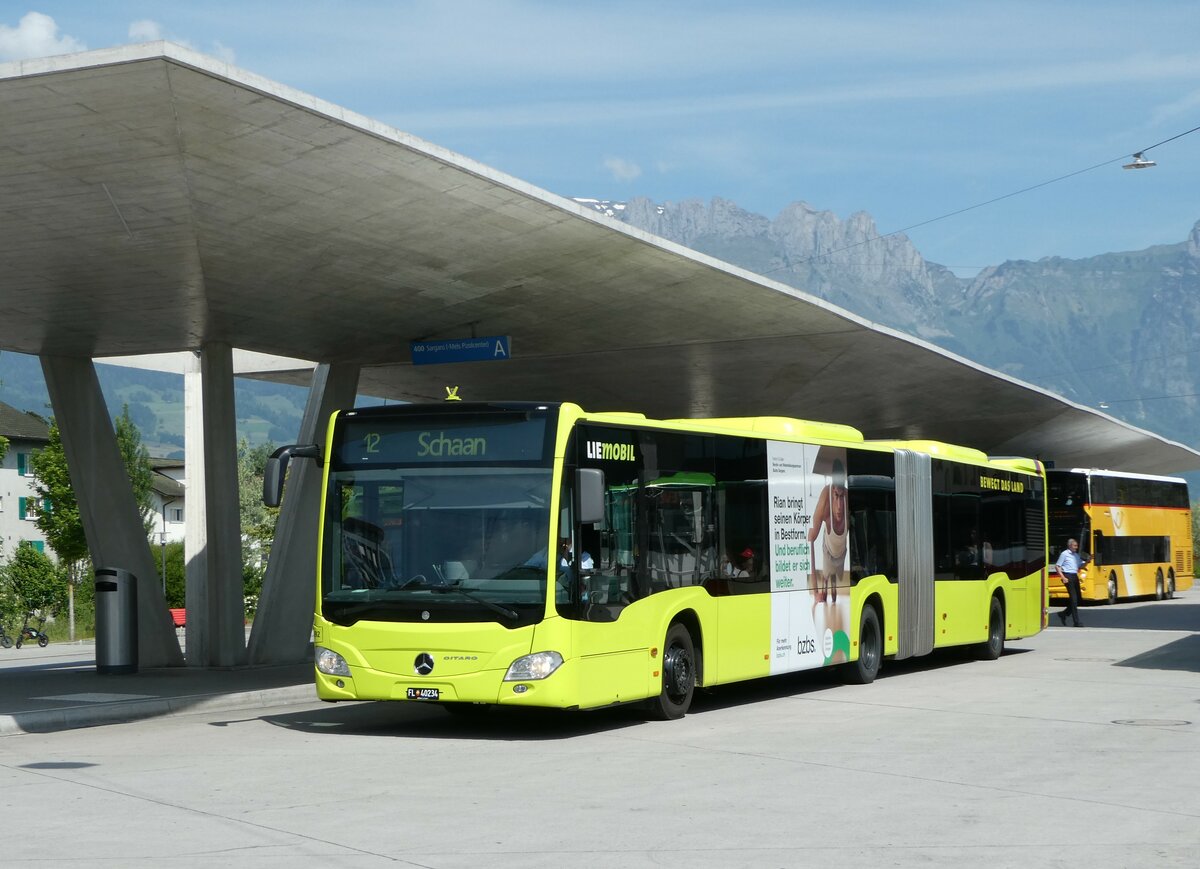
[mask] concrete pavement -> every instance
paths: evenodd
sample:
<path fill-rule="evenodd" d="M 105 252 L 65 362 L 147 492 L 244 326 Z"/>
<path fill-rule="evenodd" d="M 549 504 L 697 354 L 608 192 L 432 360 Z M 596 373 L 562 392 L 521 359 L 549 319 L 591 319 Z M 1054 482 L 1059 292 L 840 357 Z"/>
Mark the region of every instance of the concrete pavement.
<path fill-rule="evenodd" d="M 175 867 L 419 866 L 434 869 L 630 869 L 681 865 L 692 869 L 850 867 L 974 867 L 1132 869 L 1196 866 L 1200 845 L 1200 812 L 1194 796 L 1200 761 L 1200 592 L 1172 600 L 1085 608 L 1085 629 L 1054 627 L 1012 645 L 998 661 L 978 661 L 964 653 L 941 653 L 917 660 L 887 661 L 874 685 L 845 685 L 832 673 L 782 676 L 701 692 L 686 719 L 649 722 L 628 708 L 573 715 L 511 709 L 464 717 L 421 703 L 300 703 L 226 711 L 195 710 L 109 726 L 0 739 L 0 815 L 4 820 L 4 866 Z"/>
<path fill-rule="evenodd" d="M 218 669 L 176 668 L 146 670 L 133 674 L 97 674 L 95 666 L 95 649 L 93 641 L 0 649 L 0 736 L 67 730 L 198 711 L 253 709 L 316 701 L 311 662 L 271 667 L 247 667 Z M 1149 637 L 1179 632 L 1174 641 L 1155 651 L 1139 650 L 1133 666 L 1162 671 L 1200 669 L 1200 602 L 1194 594 L 1170 602 L 1133 601 L 1113 607 L 1093 606 L 1081 610 L 1086 627 L 1081 630 L 1113 628 L 1121 632 L 1105 639 L 1090 637 L 1104 646 L 1122 635 L 1129 639 L 1139 631 L 1150 631 Z M 1071 633 L 1076 629 L 1060 627 L 1054 615 L 1061 607 L 1054 603 L 1048 631 Z M 1042 645 L 1036 638 L 1016 643 L 1017 648 Z M 738 687 L 722 689 L 725 696 L 739 694 Z M 885 662 L 885 671 L 895 666 Z"/>
<path fill-rule="evenodd" d="M 52 643 L 44 649 L 26 644 L 21 648 L 0 649 L 0 736 L 72 729 L 203 710 L 255 708 L 315 700 L 311 662 L 284 666 L 213 669 L 185 668 L 154 669 L 131 674 L 97 674 L 95 664 L 95 645 L 91 640 L 72 643 Z"/>

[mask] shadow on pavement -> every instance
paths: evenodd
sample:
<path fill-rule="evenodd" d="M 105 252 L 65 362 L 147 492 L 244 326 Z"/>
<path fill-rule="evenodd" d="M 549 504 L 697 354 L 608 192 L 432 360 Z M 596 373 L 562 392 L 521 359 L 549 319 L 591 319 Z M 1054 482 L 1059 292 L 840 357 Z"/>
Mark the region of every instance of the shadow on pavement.
<path fill-rule="evenodd" d="M 1093 605 L 1081 608 L 1080 615 L 1086 627 L 1097 627 L 1121 629 L 1200 632 L 1200 602 L 1189 602 L 1178 599 L 1164 601 L 1133 601 L 1111 605 Z M 1051 624 L 1057 626 L 1056 613 L 1062 609 L 1051 606 Z"/>
<path fill-rule="evenodd" d="M 255 721 L 314 734 L 390 736 L 411 738 L 537 741 L 567 739 L 647 724 L 646 715 L 634 704 L 582 712 L 546 709 L 473 706 L 446 707 L 402 701 L 366 701 L 331 704 L 322 708 L 209 722 L 213 726 L 226 727 Z M 792 697 L 802 697 L 845 684 L 836 668 L 779 675 L 697 691 L 688 718 L 693 718 L 721 710 Z M 975 660 L 968 649 L 948 649 L 917 659 L 885 662 L 879 678 L 963 665 Z M 1023 654 L 1030 650 L 1009 648 L 1005 656 Z"/>
<path fill-rule="evenodd" d="M 1200 672 L 1200 634 L 1194 634 L 1163 645 L 1157 648 L 1116 663 L 1115 666 L 1145 669 Z"/>

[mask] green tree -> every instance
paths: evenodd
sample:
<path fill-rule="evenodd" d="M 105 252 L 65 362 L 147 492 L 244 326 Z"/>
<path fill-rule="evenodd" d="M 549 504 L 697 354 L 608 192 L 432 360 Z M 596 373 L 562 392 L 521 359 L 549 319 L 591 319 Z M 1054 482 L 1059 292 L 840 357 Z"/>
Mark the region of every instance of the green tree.
<path fill-rule="evenodd" d="M 166 566 L 165 591 L 167 606 L 171 608 L 184 608 L 186 604 L 186 590 L 184 544 L 181 540 L 167 543 L 164 549 Z"/>
<path fill-rule="evenodd" d="M 0 575 L 21 603 L 25 612 L 38 612 L 47 616 L 54 616 L 66 602 L 67 584 L 65 580 L 65 571 L 28 541 L 20 541 L 12 558 L 0 568 Z"/>
<path fill-rule="evenodd" d="M 0 461 L 2 461 L 6 455 L 9 447 L 9 442 L 7 438 L 0 436 Z"/>
<path fill-rule="evenodd" d="M 34 476 L 34 489 L 42 503 L 49 506 L 39 511 L 35 523 L 65 567 L 65 589 L 69 610 L 69 635 L 73 640 L 75 633 L 75 591 L 90 573 L 89 550 L 77 500 L 72 487 L 60 431 L 55 418 L 49 420 L 49 440 L 46 446 L 32 455 L 30 461 Z M 148 452 L 141 441 L 140 435 L 130 419 L 126 408 L 114 422 L 117 443 L 132 487 L 148 540 L 154 522 L 151 491 L 153 475 Z"/>
<path fill-rule="evenodd" d="M 1200 498 L 1192 503 L 1192 509 L 1191 513 L 1192 519 L 1193 550 L 1194 556 L 1193 563 L 1200 571 Z"/>
<path fill-rule="evenodd" d="M 41 502 L 50 506 L 38 512 L 36 524 L 58 557 L 68 565 L 76 564 L 88 558 L 88 549 L 77 502 L 71 483 L 60 431 L 55 419 L 49 420 L 49 443 L 31 456 L 30 463 L 35 478 L 34 489 Z"/>
<path fill-rule="evenodd" d="M 153 471 L 148 450 L 143 443 L 138 429 L 130 417 L 129 404 L 125 404 L 120 415 L 114 421 L 116 439 L 148 540 L 154 526 L 153 493 Z"/>
<path fill-rule="evenodd" d="M 24 612 L 21 601 L 12 585 L 3 575 L 3 568 L 0 568 L 0 629 L 5 634 L 10 636 L 14 634 L 20 623 L 20 619 Z"/>
<path fill-rule="evenodd" d="M 252 613 L 256 609 L 278 517 L 278 509 L 264 507 L 262 500 L 263 477 L 266 461 L 275 448 L 269 443 L 252 447 L 244 437 L 238 444 L 238 475 L 240 522 L 242 545 L 244 593 L 247 612 Z"/>
<path fill-rule="evenodd" d="M 71 483 L 60 431 L 55 419 L 49 420 L 49 441 L 46 446 L 32 455 L 30 461 L 34 476 L 34 489 L 42 504 L 48 505 L 48 509 L 39 510 L 35 523 L 63 565 L 68 606 L 68 635 L 73 641 L 76 627 L 75 592 L 89 568 L 89 552 L 77 501 Z"/>

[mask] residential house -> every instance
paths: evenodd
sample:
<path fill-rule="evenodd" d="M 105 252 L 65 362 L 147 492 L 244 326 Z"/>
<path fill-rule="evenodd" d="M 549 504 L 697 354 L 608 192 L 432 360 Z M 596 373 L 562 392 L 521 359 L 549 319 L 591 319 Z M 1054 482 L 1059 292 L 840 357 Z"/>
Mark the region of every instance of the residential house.
<path fill-rule="evenodd" d="M 185 464 L 183 459 L 152 458 L 150 459 L 153 472 L 152 489 L 152 500 L 154 519 L 152 526 L 152 541 L 161 545 L 183 540 L 185 536 L 184 511 L 184 486 Z"/>
<path fill-rule="evenodd" d="M 0 561 L 8 561 L 21 540 L 31 541 L 39 550 L 50 554 L 44 536 L 36 524 L 37 513 L 43 506 L 35 493 L 31 455 L 49 443 L 49 428 L 47 422 L 36 414 L 19 410 L 0 401 L 0 435 L 9 441 L 8 449 L 0 465 Z"/>

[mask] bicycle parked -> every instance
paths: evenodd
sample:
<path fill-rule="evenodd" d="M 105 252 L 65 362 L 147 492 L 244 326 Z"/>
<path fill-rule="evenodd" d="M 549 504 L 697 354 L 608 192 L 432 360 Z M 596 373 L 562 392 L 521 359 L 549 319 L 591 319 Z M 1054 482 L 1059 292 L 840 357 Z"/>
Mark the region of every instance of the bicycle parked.
<path fill-rule="evenodd" d="M 49 636 L 43 630 L 46 620 L 45 614 L 40 616 L 36 627 L 31 626 L 29 622 L 34 613 L 27 612 L 22 627 L 15 641 L 16 648 L 20 649 L 25 642 L 35 640 L 40 647 L 46 647 L 49 642 Z"/>
<path fill-rule="evenodd" d="M 13 640 L 7 633 L 2 622 L 0 624 L 0 648 L 7 649 L 13 647 Z"/>

